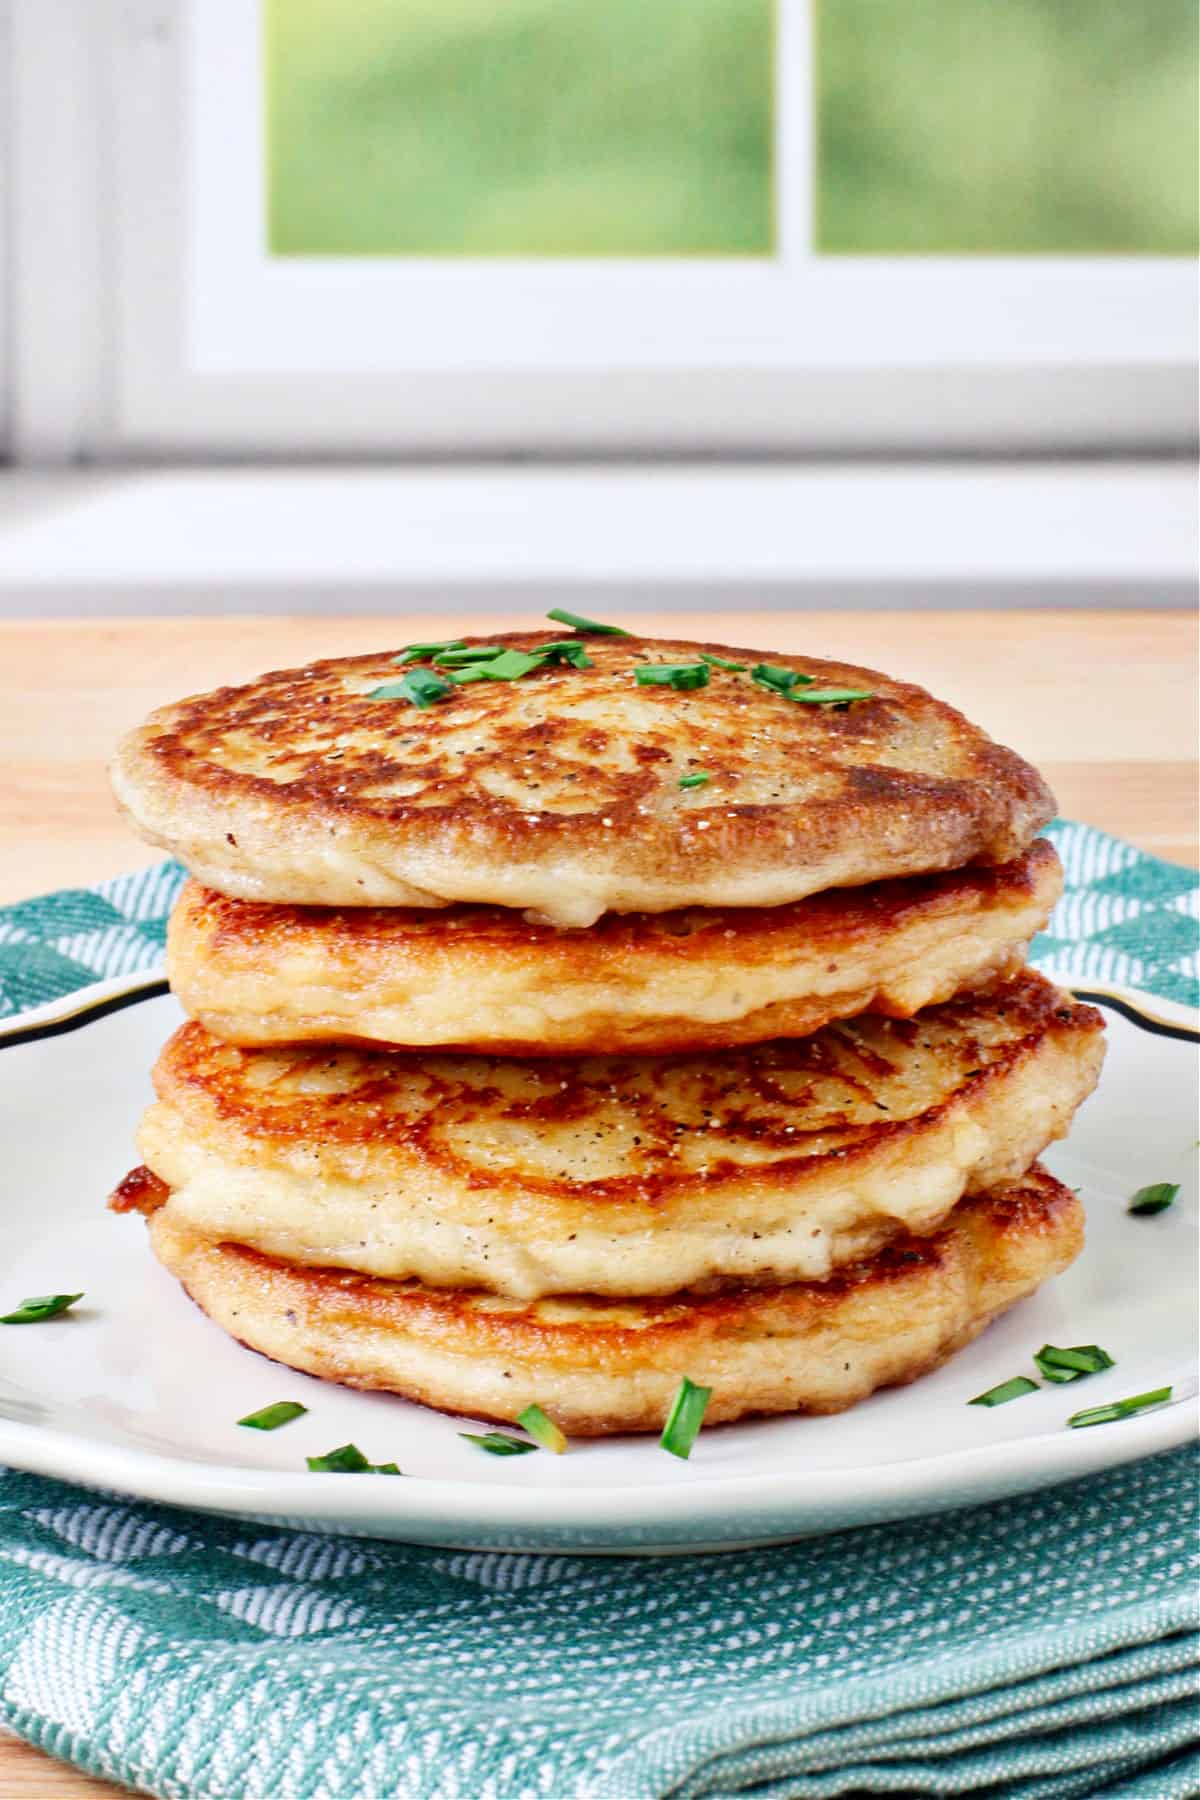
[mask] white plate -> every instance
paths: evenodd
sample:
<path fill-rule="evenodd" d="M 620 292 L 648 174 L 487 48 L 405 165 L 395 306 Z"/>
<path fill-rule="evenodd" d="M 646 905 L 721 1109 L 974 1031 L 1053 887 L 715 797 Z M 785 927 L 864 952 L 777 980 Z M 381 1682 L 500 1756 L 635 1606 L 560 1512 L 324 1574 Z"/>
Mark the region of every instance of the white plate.
<path fill-rule="evenodd" d="M 160 1501 L 275 1522 L 451 1546 L 618 1551 L 696 1549 L 758 1544 L 1016 1494 L 1182 1444 L 1196 1431 L 1196 1044 L 1194 1014 L 1129 992 L 1107 998 L 1110 1052 L 1099 1092 L 1080 1113 L 1070 1141 L 1046 1157 L 1057 1175 L 1082 1190 L 1089 1212 L 1089 1247 L 1065 1277 L 1013 1311 L 939 1372 L 833 1418 L 764 1420 L 703 1431 L 687 1464 L 661 1452 L 652 1438 L 577 1443 L 565 1457 L 490 1458 L 457 1436 L 465 1422 L 386 1396 L 359 1394 L 290 1372 L 237 1345 L 190 1304 L 150 1256 L 140 1219 L 107 1213 L 105 1195 L 135 1159 L 133 1139 L 154 1055 L 181 1015 L 162 985 L 141 978 L 103 983 L 0 1027 L 0 1114 L 7 1192 L 0 1209 L 0 1298 L 5 1310 L 28 1294 L 84 1290 L 86 1298 L 71 1315 L 41 1326 L 0 1329 L 0 1459 L 18 1467 Z M 1030 1354 L 1043 1343 L 1101 1342 L 1117 1360 L 1113 1371 L 992 1409 L 967 1406 L 970 1397 L 1031 1366 Z M 1118 1423 L 1082 1430 L 1064 1428 L 1074 1410 L 1173 1382 L 1174 1403 Z M 351 1440 L 373 1461 L 397 1460 L 408 1479 L 309 1474 L 304 1459 Z M 254 1408 L 290 1396 L 308 1405 L 309 1415 L 271 1435 L 239 1429 L 234 1421 Z M 1140 1184 L 1179 1180 L 1183 1190 L 1172 1210 L 1151 1219 L 1126 1216 L 1126 1198 Z"/>

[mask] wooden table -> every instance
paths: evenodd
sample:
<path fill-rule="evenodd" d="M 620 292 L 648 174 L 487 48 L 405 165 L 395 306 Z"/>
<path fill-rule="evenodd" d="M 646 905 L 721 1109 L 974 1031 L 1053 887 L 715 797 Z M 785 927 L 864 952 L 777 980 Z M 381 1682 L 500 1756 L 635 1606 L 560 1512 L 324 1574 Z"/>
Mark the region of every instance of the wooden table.
<path fill-rule="evenodd" d="M 1186 613 L 1024 612 L 641 614 L 629 622 L 642 630 L 858 661 L 918 680 L 1036 763 L 1054 786 L 1063 813 L 1119 834 L 1160 856 L 1195 865 L 1198 860 L 1195 684 L 1196 626 Z M 0 903 L 98 879 L 154 860 L 159 853 L 140 846 L 118 819 L 107 789 L 103 766 L 115 738 L 157 703 L 276 667 L 446 634 L 444 615 L 397 619 L 271 618 L 0 622 L 0 745 L 6 777 L 0 789 Z M 70 1800 L 113 1795 L 113 1787 L 84 1778 L 16 1742 L 0 1738 L 0 1800 Z M 494 615 L 451 617 L 455 634 L 511 628 L 531 621 Z"/>

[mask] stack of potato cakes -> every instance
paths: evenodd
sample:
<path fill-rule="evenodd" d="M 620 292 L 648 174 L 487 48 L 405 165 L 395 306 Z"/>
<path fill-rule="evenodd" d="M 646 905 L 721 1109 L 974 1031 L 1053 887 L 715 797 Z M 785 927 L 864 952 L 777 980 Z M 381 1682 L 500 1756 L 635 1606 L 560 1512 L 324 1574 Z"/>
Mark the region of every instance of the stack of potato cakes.
<path fill-rule="evenodd" d="M 935 1366 L 1076 1256 L 1083 1239 L 1079 1201 L 1035 1163 L 1095 1084 L 1103 1054 L 1100 1016 L 1023 967 L 1026 947 L 1057 899 L 1061 877 L 1053 848 L 1035 837 L 1054 805 L 1037 773 L 921 689 L 851 665 L 632 636 L 566 616 L 573 629 L 421 645 L 271 674 L 164 708 L 120 745 L 113 784 L 136 828 L 191 869 L 170 926 L 169 975 L 190 1020 L 163 1049 L 139 1142 L 143 1159 L 113 1201 L 147 1213 L 154 1252 L 209 1315 L 247 1345 L 300 1370 L 475 1416 L 511 1421 L 532 1404 L 576 1435 L 661 1428 L 683 1379 L 711 1390 L 708 1421 L 790 1410 L 832 1411 Z"/>

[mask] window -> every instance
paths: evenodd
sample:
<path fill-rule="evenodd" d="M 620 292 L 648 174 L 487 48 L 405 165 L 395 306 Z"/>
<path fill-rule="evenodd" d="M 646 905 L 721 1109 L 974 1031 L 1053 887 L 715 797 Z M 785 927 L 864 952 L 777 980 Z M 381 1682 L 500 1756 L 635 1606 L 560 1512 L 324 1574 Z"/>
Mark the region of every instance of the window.
<path fill-rule="evenodd" d="M 267 246 L 275 256 L 767 256 L 774 250 L 774 0 L 509 0 L 485 6 L 476 0 L 264 0 Z"/>
<path fill-rule="evenodd" d="M 1196 11 L 1186 0 L 743 0 L 177 0 L 132 0 L 117 9 L 77 9 L 94 46 L 95 156 L 77 171 L 81 214 L 102 220 L 98 296 L 79 294 L 104 350 L 79 416 L 82 441 L 94 449 L 360 452 L 1171 447 L 1193 436 Z M 45 347 L 26 364 L 26 395 L 53 369 Z M 56 106 L 24 106 L 28 131 L 45 130 Z"/>
<path fill-rule="evenodd" d="M 1195 254 L 1197 233 L 1197 10 L 1185 0 L 953 0 L 819 0 L 816 79 L 818 197 L 814 236 L 819 251 L 844 254 L 1153 256 Z"/>

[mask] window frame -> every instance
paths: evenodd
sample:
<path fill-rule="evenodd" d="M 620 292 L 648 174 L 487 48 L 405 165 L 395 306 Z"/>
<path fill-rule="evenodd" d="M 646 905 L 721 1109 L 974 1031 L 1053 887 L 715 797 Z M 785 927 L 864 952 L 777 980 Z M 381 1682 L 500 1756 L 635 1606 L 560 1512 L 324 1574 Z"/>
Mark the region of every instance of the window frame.
<path fill-rule="evenodd" d="M 925 292 L 947 271 L 997 285 L 1000 327 L 1045 276 L 1106 314 L 1081 355 L 1062 324 L 1038 338 L 1036 295 L 1025 310 L 1025 347 L 1001 337 L 984 354 L 961 333 L 950 357 L 934 353 L 937 335 L 914 347 L 873 341 L 860 353 L 805 353 L 804 342 L 743 343 L 718 354 L 626 342 L 619 357 L 594 344 L 505 359 L 497 352 L 362 364 L 364 301 L 374 282 L 390 305 L 410 269 L 316 262 L 266 271 L 266 284 L 291 323 L 303 299 L 318 327 L 343 304 L 359 329 L 339 328 L 339 341 L 357 347 L 358 367 L 286 365 L 268 368 L 235 343 L 239 318 L 262 304 L 262 291 L 222 284 L 223 260 L 193 228 L 192 187 L 206 135 L 189 129 L 190 61 L 247 2 L 240 0 L 9 0 L 14 26 L 14 444 L 26 458 L 246 455 L 385 457 L 620 454 L 1047 453 L 1176 451 L 1194 443 L 1195 270 L 1188 258 L 823 259 L 836 295 Z M 601 299 L 656 285 L 679 296 L 698 280 L 735 305 L 772 284 L 773 265 L 668 269 L 652 261 L 611 267 L 541 264 L 538 279 L 569 291 L 582 269 Z M 795 57 L 805 0 L 782 0 L 781 57 Z M 514 273 L 500 261 L 455 265 L 465 280 L 512 287 Z M 806 220 L 807 198 L 781 215 L 781 251 L 786 258 Z M 224 53 L 244 93 L 248 68 L 235 32 Z M 785 155 L 799 124 L 786 103 L 781 112 Z"/>

